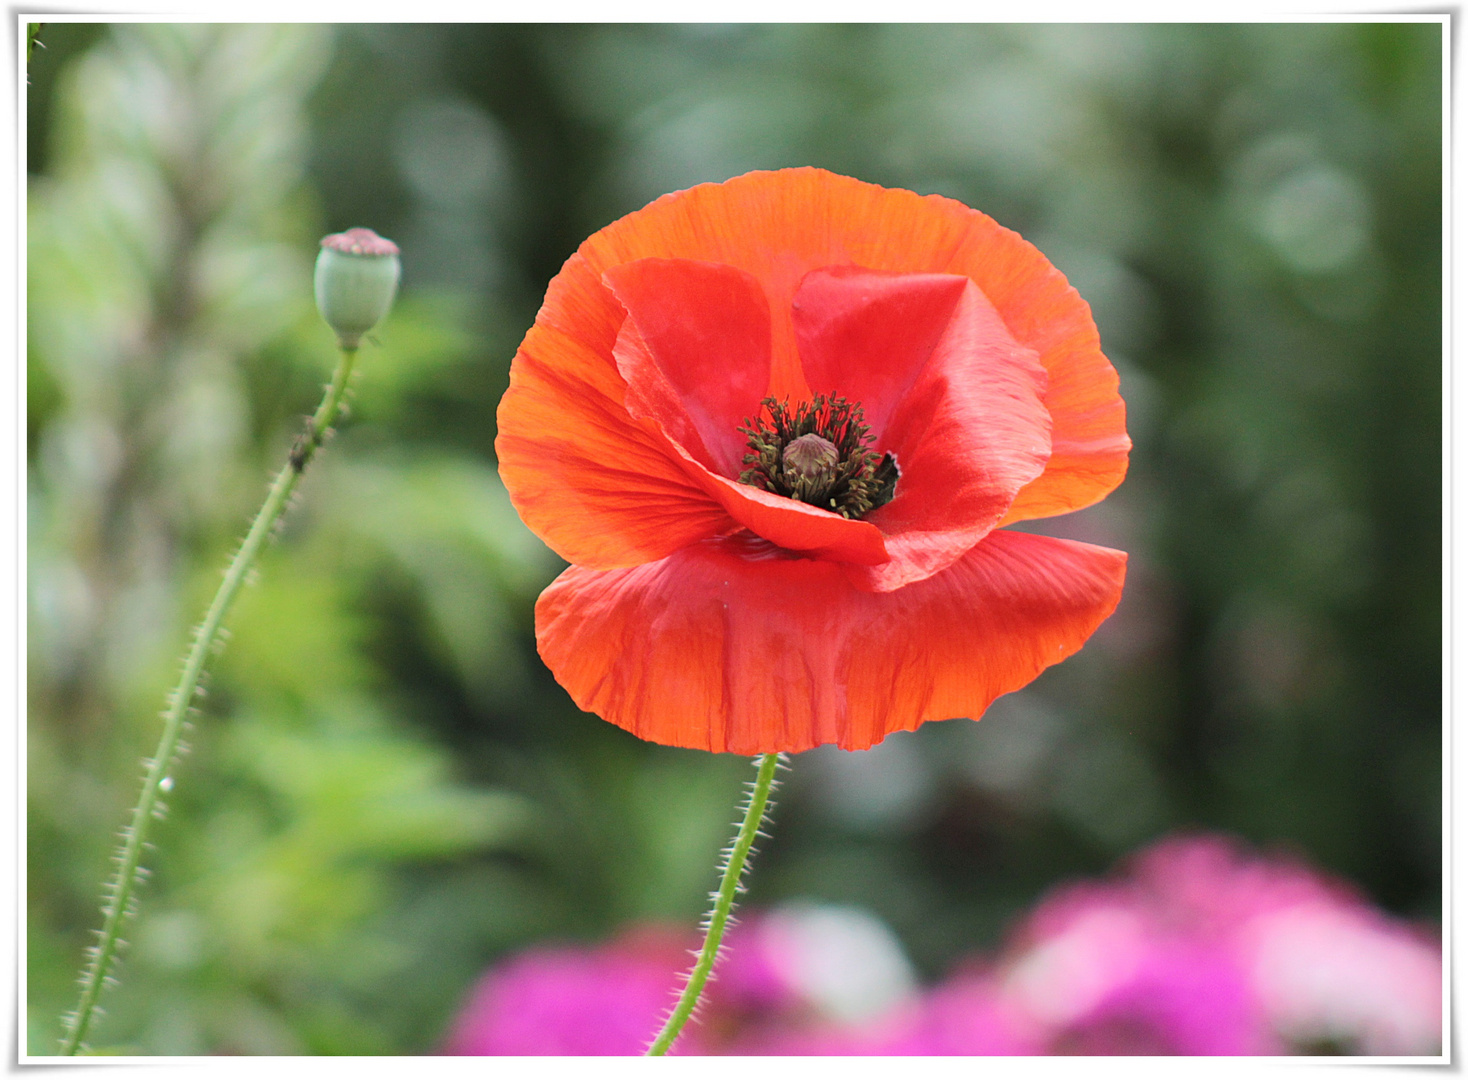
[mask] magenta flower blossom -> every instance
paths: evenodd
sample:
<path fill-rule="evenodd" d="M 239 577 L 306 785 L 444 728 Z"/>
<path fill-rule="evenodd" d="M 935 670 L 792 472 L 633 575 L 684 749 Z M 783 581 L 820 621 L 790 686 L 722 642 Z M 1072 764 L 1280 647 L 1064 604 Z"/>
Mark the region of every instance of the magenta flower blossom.
<path fill-rule="evenodd" d="M 1249 1054 L 1331 1051 L 1378 1055 L 1437 1054 L 1440 1045 L 1441 953 L 1425 936 L 1378 912 L 1347 887 L 1286 858 L 1254 856 L 1224 837 L 1169 839 L 1136 856 L 1122 880 L 1069 886 L 1054 893 L 1026 920 L 1004 960 L 1006 998 L 1048 1027 L 1051 1052 L 1098 1053 Z"/>
<path fill-rule="evenodd" d="M 936 1056 L 1031 1055 L 1043 1052 L 1040 1028 L 1002 997 L 993 981 L 982 974 L 957 977 L 936 988 L 917 1003 L 906 1003 L 868 1025 L 774 1025 L 738 1043 L 730 1052 L 754 1055 L 809 1056 Z"/>
<path fill-rule="evenodd" d="M 644 1051 L 674 999 L 689 944 L 682 936 L 653 927 L 626 936 L 609 945 L 591 949 L 569 946 L 528 949 L 492 971 L 477 984 L 446 1039 L 442 1052 L 449 1055 L 549 1055 L 572 1056 L 638 1055 Z M 674 1052 L 701 1053 L 699 1030 L 689 1029 Z"/>
<path fill-rule="evenodd" d="M 972 958 L 937 988 L 919 992 L 897 940 L 875 918 L 855 909 L 799 903 L 752 916 L 731 933 L 701 1014 L 677 1047 L 689 1054 L 880 1056 L 1079 1054 L 1246 1055 L 1333 1052 L 1390 1056 L 1438 1054 L 1441 1042 L 1442 956 L 1433 937 L 1375 909 L 1349 887 L 1288 858 L 1258 855 L 1227 838 L 1202 836 L 1168 839 L 1136 855 L 1114 879 L 1076 883 L 1052 891 L 1018 926 L 996 959 Z M 474 990 L 445 1042 L 445 1053 L 539 1055 L 639 1054 L 672 1003 L 692 938 L 657 928 L 641 928 L 599 947 L 534 948 L 497 966 Z"/>
<path fill-rule="evenodd" d="M 1044 901 L 1025 926 L 1004 967 L 1004 997 L 1045 1030 L 1044 1040 L 1053 1052 L 1085 1054 L 1149 1054 L 1228 1055 L 1277 1053 L 1282 1048 L 1270 1037 L 1245 973 L 1228 946 L 1206 936 L 1197 936 L 1136 901 L 1126 890 L 1089 883 L 1065 889 Z"/>

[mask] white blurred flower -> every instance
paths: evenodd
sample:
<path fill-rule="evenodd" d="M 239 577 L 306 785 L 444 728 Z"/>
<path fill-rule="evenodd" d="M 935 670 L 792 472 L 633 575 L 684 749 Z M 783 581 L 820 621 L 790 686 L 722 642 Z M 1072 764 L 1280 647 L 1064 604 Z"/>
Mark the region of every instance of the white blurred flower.
<path fill-rule="evenodd" d="M 857 1023 L 877 1018 L 917 996 L 916 979 L 902 948 L 892 931 L 873 914 L 855 907 L 796 902 L 775 909 L 758 923 L 759 946 L 786 985 L 830 1018 L 843 1023 Z"/>
<path fill-rule="evenodd" d="M 1441 952 L 1407 930 L 1370 910 L 1320 903 L 1305 903 L 1260 916 L 1247 931 L 1254 981 L 1266 1012 L 1281 1035 L 1298 1044 L 1330 1043 L 1366 1055 L 1415 1055 L 1439 1053 L 1442 981 Z"/>

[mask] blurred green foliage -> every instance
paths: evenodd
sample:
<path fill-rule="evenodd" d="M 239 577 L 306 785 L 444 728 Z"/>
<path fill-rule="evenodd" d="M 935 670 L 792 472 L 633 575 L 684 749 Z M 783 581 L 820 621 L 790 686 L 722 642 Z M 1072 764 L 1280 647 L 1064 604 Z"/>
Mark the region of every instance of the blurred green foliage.
<path fill-rule="evenodd" d="M 1132 552 L 1124 603 L 1081 654 L 994 706 L 983 723 L 936 723 L 861 755 L 822 750 L 798 757 L 750 884 L 753 904 L 803 896 L 862 905 L 889 921 L 927 977 L 996 940 L 1008 920 L 1060 877 L 1092 871 L 1166 830 L 1198 825 L 1297 848 L 1397 911 L 1432 920 L 1440 913 L 1441 30 L 1436 24 L 1069 26 L 104 26 L 49 22 L 30 63 L 28 320 L 29 640 L 29 1050 L 50 1053 L 97 910 L 98 888 L 188 633 L 331 364 L 330 335 L 310 310 L 309 267 L 320 234 L 365 224 L 403 246 L 404 295 L 362 360 L 353 408 L 238 608 L 149 864 L 155 873 L 96 1043 L 147 1053 L 413 1053 L 431 1050 L 469 983 L 494 958 L 536 939 L 603 936 L 630 919 L 698 917 L 747 762 L 645 745 L 573 707 L 534 656 L 531 604 L 561 564 L 519 525 L 493 469 L 494 409 L 547 280 L 587 234 L 665 191 L 758 168 L 808 164 L 966 201 L 1036 242 L 1088 299 L 1121 378 L 1136 449 L 1128 482 L 1102 506 L 1036 527 Z"/>

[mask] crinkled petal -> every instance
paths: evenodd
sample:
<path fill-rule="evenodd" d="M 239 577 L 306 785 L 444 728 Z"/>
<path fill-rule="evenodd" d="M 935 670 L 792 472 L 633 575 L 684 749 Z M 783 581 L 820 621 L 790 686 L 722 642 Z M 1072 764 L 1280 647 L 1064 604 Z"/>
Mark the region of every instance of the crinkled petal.
<path fill-rule="evenodd" d="M 659 562 L 604 573 L 572 566 L 544 592 L 536 607 L 537 638 L 541 656 L 577 704 L 650 741 L 719 752 L 796 752 L 827 743 L 858 750 L 928 720 L 981 715 L 995 696 L 1023 687 L 1045 668 L 1074 653 L 1114 608 L 1120 598 L 1127 557 L 1121 552 L 1053 538 L 1001 531 L 993 533 L 942 573 L 893 592 L 875 593 L 855 588 L 835 564 L 792 556 L 742 533 L 689 546 Z"/>
<path fill-rule="evenodd" d="M 1126 475 L 1131 445 L 1116 370 L 1101 351 L 1099 336 L 1089 307 L 1061 273 L 1034 246 L 978 211 L 967 211 L 973 215 L 968 232 L 943 270 L 970 276 L 998 311 L 1016 340 L 1035 351 L 1049 376 L 1043 401 L 1052 419 L 1051 452 L 1044 472 L 1020 491 L 1001 524 L 1067 513 L 1097 503 L 1118 486 Z"/>
<path fill-rule="evenodd" d="M 581 342 L 555 330 L 536 325 L 526 337 L 512 365 L 510 386 L 499 406 L 496 448 L 502 479 L 525 524 L 568 562 L 601 569 L 634 565 L 662 558 L 690 543 L 738 528 L 717 500 L 688 476 L 654 422 L 633 420 L 622 403 L 626 388 L 608 353 L 604 357 Z"/>
<path fill-rule="evenodd" d="M 792 300 L 793 327 L 803 371 L 813 394 L 836 394 L 861 404 L 873 439 L 880 444 L 892 413 L 924 369 L 954 316 L 968 279 L 958 275 L 892 273 L 850 266 L 820 268 L 806 275 Z"/>
<path fill-rule="evenodd" d="M 601 279 L 608 268 L 643 257 L 679 258 L 726 264 L 747 271 L 760 281 L 770 302 L 772 342 L 771 393 L 798 401 L 809 394 L 795 344 L 790 305 L 802 277 L 816 268 L 845 265 L 904 272 L 961 274 L 970 278 L 993 304 L 1016 341 L 1035 352 L 1050 376 L 1043 400 L 1052 418 L 1051 451 L 1045 470 L 1018 493 L 1005 518 L 1006 522 L 1063 513 L 1098 502 L 1124 478 L 1130 447 L 1115 370 L 1102 353 L 1089 308 L 1052 263 L 1024 239 L 979 212 L 950 199 L 885 188 L 812 168 L 748 173 L 721 184 L 707 184 L 670 194 L 589 237 L 552 283 L 537 323 L 559 328 L 609 357 L 624 313 Z"/>
<path fill-rule="evenodd" d="M 669 378 L 665 377 L 637 325 L 629 318 L 619 333 L 614 350 L 619 367 L 628 380 L 627 404 L 632 415 L 655 425 L 665 438 L 664 449 L 690 481 L 726 510 L 732 521 L 789 550 L 836 561 L 865 565 L 881 564 L 889 558 L 880 529 L 869 522 L 854 520 L 732 480 L 718 468 L 706 447 L 708 442 L 689 414 L 700 409 L 688 408 Z"/>
<path fill-rule="evenodd" d="M 629 315 L 614 348 L 618 369 L 628 384 L 627 405 L 633 416 L 656 418 L 667 434 L 703 464 L 725 477 L 737 478 L 743 466 L 747 438 L 738 429 L 757 412 L 770 380 L 770 311 L 759 282 L 749 273 L 730 266 L 679 259 L 642 259 L 609 268 L 604 278 Z"/>
<path fill-rule="evenodd" d="M 706 470 L 685 453 L 679 453 L 688 474 L 722 505 L 730 517 L 757 535 L 790 551 L 859 567 L 876 566 L 887 562 L 890 557 L 881 530 L 869 521 L 844 518 L 840 515 L 800 501 L 777 495 L 749 485 L 732 481 Z"/>
<path fill-rule="evenodd" d="M 889 591 L 939 572 L 979 542 L 1004 516 L 1018 492 L 1042 472 L 1049 454 L 1050 419 L 1041 399 L 1047 379 L 1033 352 L 1017 344 L 988 300 L 965 276 L 896 274 L 853 268 L 816 270 L 806 277 L 794 300 L 794 326 L 806 375 L 813 391 L 837 392 L 861 401 L 874 430 L 876 452 L 892 452 L 901 473 L 894 500 L 864 518 L 882 531 L 890 560 L 865 568 L 850 568 L 851 581 L 866 589 Z"/>

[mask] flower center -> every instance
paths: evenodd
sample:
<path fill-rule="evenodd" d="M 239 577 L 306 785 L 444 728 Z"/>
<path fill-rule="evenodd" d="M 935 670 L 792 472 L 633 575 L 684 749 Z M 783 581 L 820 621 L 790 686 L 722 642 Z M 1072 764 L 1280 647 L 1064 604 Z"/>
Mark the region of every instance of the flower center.
<path fill-rule="evenodd" d="M 763 399 L 760 414 L 746 420 L 740 431 L 748 436 L 749 453 L 744 456 L 745 469 L 738 479 L 743 483 L 837 513 L 847 518 L 858 518 L 892 500 L 899 472 L 890 452 L 880 457 L 870 449 L 871 438 L 861 405 L 836 396 L 819 395 L 791 410 L 788 400 Z"/>

